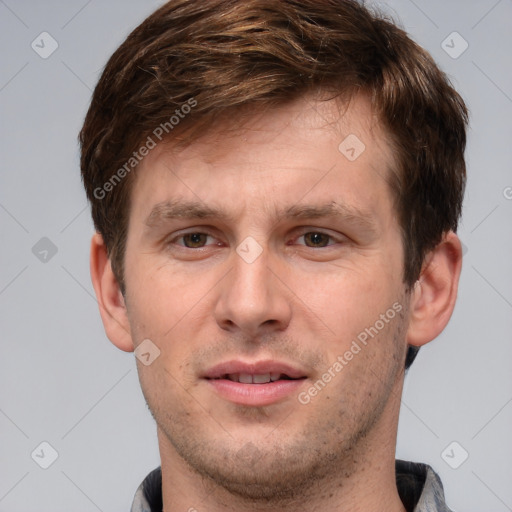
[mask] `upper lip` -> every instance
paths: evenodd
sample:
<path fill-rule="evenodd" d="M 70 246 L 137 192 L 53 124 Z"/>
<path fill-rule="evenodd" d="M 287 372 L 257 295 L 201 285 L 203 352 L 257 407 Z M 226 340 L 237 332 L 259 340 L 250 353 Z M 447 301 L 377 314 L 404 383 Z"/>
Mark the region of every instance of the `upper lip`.
<path fill-rule="evenodd" d="M 261 375 L 269 373 L 280 373 L 294 379 L 302 378 L 306 377 L 306 373 L 302 370 L 285 363 L 273 360 L 265 360 L 253 362 L 245 362 L 238 360 L 233 360 L 220 363 L 212 367 L 204 373 L 203 378 L 212 379 L 221 378 L 230 374 L 240 374 Z"/>

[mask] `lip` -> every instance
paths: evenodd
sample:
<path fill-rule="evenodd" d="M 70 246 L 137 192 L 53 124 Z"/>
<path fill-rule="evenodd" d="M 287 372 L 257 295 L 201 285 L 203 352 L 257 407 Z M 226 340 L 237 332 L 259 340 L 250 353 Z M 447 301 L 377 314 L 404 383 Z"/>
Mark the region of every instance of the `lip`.
<path fill-rule="evenodd" d="M 202 378 L 213 379 L 217 379 L 227 374 L 242 373 L 252 374 L 279 373 L 285 374 L 294 379 L 298 379 L 307 376 L 305 371 L 294 367 L 288 364 L 273 360 L 266 360 L 249 363 L 237 360 L 233 360 L 218 364 L 205 372 Z"/>
<path fill-rule="evenodd" d="M 306 372 L 300 369 L 285 363 L 269 360 L 249 363 L 235 360 L 221 363 L 208 370 L 202 377 L 214 390 L 218 395 L 231 402 L 239 405 L 254 406 L 264 406 L 279 402 L 296 392 L 304 383 L 307 377 Z M 279 380 L 261 384 L 249 384 L 232 381 L 224 377 L 228 374 L 235 374 L 238 373 L 254 374 L 279 373 L 284 374 L 291 378 L 290 380 Z"/>

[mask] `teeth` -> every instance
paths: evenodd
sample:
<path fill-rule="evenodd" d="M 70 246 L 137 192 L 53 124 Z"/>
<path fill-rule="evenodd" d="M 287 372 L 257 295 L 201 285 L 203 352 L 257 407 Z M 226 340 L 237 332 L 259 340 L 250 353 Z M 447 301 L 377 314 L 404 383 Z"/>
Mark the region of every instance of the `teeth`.
<path fill-rule="evenodd" d="M 261 374 L 255 375 L 242 373 L 238 374 L 228 374 L 224 377 L 234 382 L 238 382 L 248 384 L 260 384 L 277 381 L 281 377 L 282 373 L 276 373 L 272 372 L 272 373 Z"/>
<path fill-rule="evenodd" d="M 252 384 L 253 382 L 253 377 L 251 374 L 247 374 L 241 373 L 239 375 L 238 381 L 241 383 Z"/>
<path fill-rule="evenodd" d="M 253 377 L 253 383 L 258 384 L 266 383 L 270 382 L 270 375 L 268 372 L 267 374 L 255 375 Z"/>

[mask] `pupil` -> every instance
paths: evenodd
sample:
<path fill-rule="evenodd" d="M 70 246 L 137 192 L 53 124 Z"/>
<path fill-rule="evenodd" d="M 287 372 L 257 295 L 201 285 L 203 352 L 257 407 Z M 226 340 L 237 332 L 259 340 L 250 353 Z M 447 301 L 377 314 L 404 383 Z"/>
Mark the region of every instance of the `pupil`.
<path fill-rule="evenodd" d="M 205 235 L 201 233 L 193 233 L 188 235 L 185 238 L 186 245 L 190 247 L 197 247 L 205 244 Z"/>
<path fill-rule="evenodd" d="M 307 245 L 315 246 L 319 246 L 323 247 L 326 246 L 327 242 L 326 238 L 327 238 L 324 234 L 320 233 L 310 233 L 306 235 L 306 240 L 309 240 L 310 244 Z"/>

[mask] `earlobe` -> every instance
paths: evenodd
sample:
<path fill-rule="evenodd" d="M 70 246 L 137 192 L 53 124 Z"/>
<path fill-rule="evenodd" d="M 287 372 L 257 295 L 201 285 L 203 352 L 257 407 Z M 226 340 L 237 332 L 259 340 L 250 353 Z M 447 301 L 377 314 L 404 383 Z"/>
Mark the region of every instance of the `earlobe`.
<path fill-rule="evenodd" d="M 452 314 L 455 305 L 462 262 L 462 253 L 461 244 L 456 234 L 451 231 L 444 235 L 443 240 L 428 254 L 419 278 L 413 288 L 411 295 L 409 326 L 407 333 L 407 341 L 409 345 L 421 346 L 436 338 L 446 326 Z"/>
<path fill-rule="evenodd" d="M 120 289 L 119 284 L 112 270 L 106 247 L 100 234 L 96 233 L 92 238 L 91 242 L 90 263 L 90 269 L 92 281 L 99 306 L 100 313 L 107 336 L 114 345 L 124 351 L 130 352 L 134 350 L 127 313 L 125 301 Z"/>

